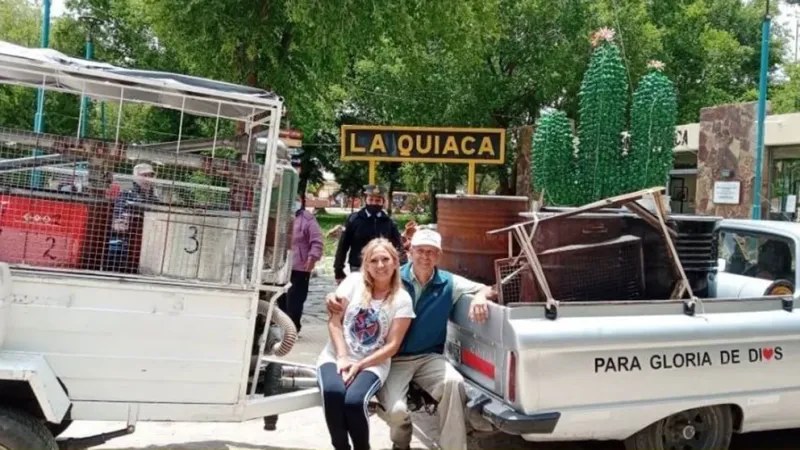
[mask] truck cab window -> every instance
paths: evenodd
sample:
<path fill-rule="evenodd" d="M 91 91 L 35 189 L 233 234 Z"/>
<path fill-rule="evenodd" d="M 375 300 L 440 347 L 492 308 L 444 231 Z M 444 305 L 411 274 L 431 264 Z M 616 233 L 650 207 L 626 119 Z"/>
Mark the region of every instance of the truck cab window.
<path fill-rule="evenodd" d="M 791 240 L 775 235 L 733 231 L 722 231 L 719 236 L 719 258 L 725 259 L 725 272 L 735 274 L 771 280 L 784 279 L 794 282 L 795 278 L 794 251 L 794 244 Z"/>

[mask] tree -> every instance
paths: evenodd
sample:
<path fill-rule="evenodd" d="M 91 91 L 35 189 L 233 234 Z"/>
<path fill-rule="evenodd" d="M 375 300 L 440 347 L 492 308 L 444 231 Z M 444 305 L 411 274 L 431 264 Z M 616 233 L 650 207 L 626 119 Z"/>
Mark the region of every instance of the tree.
<path fill-rule="evenodd" d="M 8 0 L 0 3 L 0 39 L 24 46 L 39 47 L 40 10 L 34 5 L 24 0 Z M 0 123 L 7 127 L 29 130 L 33 128 L 36 109 L 36 90 L 32 88 L 2 85 L 0 89 Z M 63 134 L 72 134 L 77 131 L 80 103 L 78 96 L 49 91 L 45 98 L 45 132 Z M 70 49 L 83 39 L 74 33 L 75 22 L 68 18 L 54 18 L 52 26 L 51 46 L 58 50 Z"/>
<path fill-rule="evenodd" d="M 663 51 L 647 56 L 665 62 L 665 74 L 674 81 L 679 103 L 677 123 L 698 122 L 700 109 L 707 106 L 744 101 L 749 94 L 757 89 L 760 64 L 761 24 L 765 7 L 764 0 L 744 2 L 740 0 L 661 0 L 653 2 L 646 2 L 651 22 L 660 30 Z M 783 61 L 787 30 L 778 24 L 774 24 L 770 42 L 769 71 L 774 72 Z M 770 6 L 773 17 L 777 15 L 779 2 L 773 1 Z"/>
<path fill-rule="evenodd" d="M 286 123 L 312 137 L 316 131 L 331 131 L 344 104 L 375 113 L 376 123 L 439 126 L 505 127 L 511 136 L 516 127 L 535 123 L 542 108 L 554 107 L 577 119 L 583 72 L 591 55 L 585 44 L 587 35 L 601 26 L 614 25 L 630 98 L 635 80 L 647 72 L 647 60 L 654 58 L 666 62 L 665 75 L 674 81 L 679 101 L 678 122 L 696 122 L 701 107 L 746 99 L 757 87 L 760 23 L 765 0 L 746 2 L 739 0 L 464 0 L 456 2 L 425 2 L 401 0 L 385 5 L 359 0 L 342 3 L 298 0 L 287 2 L 193 0 L 69 0 L 70 12 L 99 18 L 94 30 L 96 59 L 123 66 L 174 71 L 273 89 L 285 98 L 288 110 Z M 177 133 L 175 117 L 137 105 L 126 105 L 123 134 L 127 139 L 168 140 Z M 0 32 L 31 46 L 38 45 L 38 12 L 23 0 L 8 0 L 0 5 L 7 19 Z M 436 164 L 414 171 L 423 185 L 450 193 L 465 185 L 466 167 Z M 82 56 L 85 26 L 69 17 L 55 20 L 53 45 L 73 56 Z M 33 122 L 34 100 L 0 86 L 0 102 L 9 109 L 0 113 L 4 125 Z M 478 166 L 479 180 L 490 180 L 500 194 L 513 192 L 515 148 L 510 138 L 506 166 Z M 76 131 L 78 106 L 48 94 L 48 130 Z M 773 71 L 781 61 L 785 32 L 776 26 L 771 45 L 770 66 Z M 192 137 L 208 135 L 214 129 L 205 120 L 186 119 Z M 90 134 L 99 135 L 102 127 L 95 109 L 91 114 Z M 390 180 L 409 177 L 387 173 L 381 164 L 380 176 Z M 146 130 L 137 139 L 134 128 Z M 55 119 L 61 113 L 72 118 Z M 229 123 L 224 132 L 234 132 Z"/>
<path fill-rule="evenodd" d="M 304 141 L 303 150 L 299 157 L 300 167 L 298 194 L 303 198 L 303 204 L 305 204 L 305 195 L 310 185 L 321 185 L 324 181 L 324 172 L 334 166 L 336 157 L 338 153 L 335 151 L 339 144 L 335 134 L 328 132 L 320 131 L 316 132 Z"/>

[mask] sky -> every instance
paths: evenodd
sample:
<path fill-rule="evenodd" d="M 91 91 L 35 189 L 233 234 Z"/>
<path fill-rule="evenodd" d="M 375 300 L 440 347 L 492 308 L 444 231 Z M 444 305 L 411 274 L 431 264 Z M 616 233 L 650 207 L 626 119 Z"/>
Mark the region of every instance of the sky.
<path fill-rule="evenodd" d="M 791 36 L 787 50 L 788 55 L 793 61 L 796 53 L 795 49 L 800 49 L 800 44 L 796 38 L 795 30 L 797 29 L 798 22 L 800 19 L 800 6 L 796 5 L 788 5 L 785 1 L 780 1 L 779 7 L 780 11 L 779 17 L 775 18 L 773 23 L 779 23 L 787 27 L 790 31 Z M 51 16 L 57 16 L 62 15 L 65 11 L 65 4 L 66 0 L 51 0 Z"/>

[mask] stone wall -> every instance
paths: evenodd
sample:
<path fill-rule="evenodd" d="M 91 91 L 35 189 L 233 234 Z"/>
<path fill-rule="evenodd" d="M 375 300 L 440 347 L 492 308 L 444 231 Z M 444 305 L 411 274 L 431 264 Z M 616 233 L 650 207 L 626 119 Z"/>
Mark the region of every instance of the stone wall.
<path fill-rule="evenodd" d="M 702 109 L 700 115 L 700 128 L 695 213 L 701 215 L 716 215 L 728 218 L 751 218 L 755 173 L 757 118 L 757 102 L 721 105 Z M 735 205 L 731 204 L 713 204 L 714 181 L 737 181 L 741 182 L 739 203 Z M 768 212 L 769 202 L 763 200 L 767 196 L 768 173 L 769 164 L 765 153 L 763 160 L 762 185 L 762 214 Z"/>

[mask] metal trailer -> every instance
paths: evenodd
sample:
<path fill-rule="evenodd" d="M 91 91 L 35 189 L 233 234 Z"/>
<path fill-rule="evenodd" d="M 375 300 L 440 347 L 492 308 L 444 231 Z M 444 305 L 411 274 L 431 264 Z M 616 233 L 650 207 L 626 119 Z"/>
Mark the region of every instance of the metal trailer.
<path fill-rule="evenodd" d="M 47 91 L 51 95 L 72 95 L 111 105 L 113 130 L 108 141 L 80 137 L 80 125 L 72 137 L 0 128 L 0 449 L 17 450 L 58 448 L 55 438 L 74 420 L 126 421 L 126 429 L 65 443 L 61 446 L 91 446 L 134 431 L 138 421 L 236 422 L 265 417 L 318 405 L 320 400 L 312 369 L 282 361 L 297 338 L 293 323 L 274 306 L 277 298 L 288 290 L 291 264 L 292 209 L 297 188 L 297 173 L 290 167 L 288 151 L 278 138 L 284 100 L 273 92 L 176 74 L 126 69 L 103 63 L 71 58 L 50 49 L 30 49 L 0 41 L 0 83 Z M 127 144 L 124 139 L 135 131 L 126 128 L 125 115 L 133 108 L 169 109 L 181 116 L 176 140 L 148 145 Z M 216 130 L 213 139 L 194 141 L 183 138 L 183 126 L 190 116 L 202 118 Z M 48 177 L 65 175 L 66 170 L 85 182 L 81 188 L 59 192 L 46 188 Z M 221 121 L 244 125 L 236 136 L 217 136 Z M 132 174 L 132 167 L 145 160 L 154 169 L 155 177 Z M 222 147 L 236 150 L 236 158 L 225 157 Z M 141 188 L 137 193 L 129 189 L 134 179 Z M 114 191 L 114 183 L 128 183 L 128 187 Z M 280 388 L 286 383 L 296 386 L 291 391 Z M 89 119 L 81 114 L 79 124 Z"/>
<path fill-rule="evenodd" d="M 800 316 L 794 308 L 793 290 L 769 290 L 769 281 L 758 285 L 750 295 L 721 298 L 699 296 L 702 280 L 686 276 L 694 254 L 676 243 L 687 242 L 687 236 L 666 225 L 671 219 L 657 206 L 649 212 L 634 202 L 642 193 L 610 199 L 575 209 L 532 214 L 535 218 L 494 232 L 511 232 L 520 251 L 496 262 L 500 301 L 490 304 L 489 321 L 480 325 L 468 320 L 468 302 L 458 304 L 449 324 L 446 354 L 466 379 L 468 419 L 476 429 L 519 435 L 530 441 L 624 440 L 628 449 L 728 449 L 732 434 L 800 427 L 800 384 L 796 375 L 800 353 Z M 626 212 L 600 209 L 625 205 L 656 231 L 671 257 L 671 294 L 659 298 L 645 295 L 649 289 L 662 289 L 647 278 L 661 275 L 646 268 L 657 258 L 646 234 L 638 236 L 615 226 Z M 551 244 L 546 228 L 575 231 L 574 239 Z M 697 218 L 694 223 L 705 237 L 719 219 Z M 631 255 L 640 269 L 619 273 L 615 268 L 630 265 L 631 259 L 620 255 Z M 594 291 L 581 283 L 588 277 L 609 291 Z M 713 267 L 706 275 L 715 278 Z"/>

